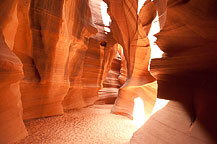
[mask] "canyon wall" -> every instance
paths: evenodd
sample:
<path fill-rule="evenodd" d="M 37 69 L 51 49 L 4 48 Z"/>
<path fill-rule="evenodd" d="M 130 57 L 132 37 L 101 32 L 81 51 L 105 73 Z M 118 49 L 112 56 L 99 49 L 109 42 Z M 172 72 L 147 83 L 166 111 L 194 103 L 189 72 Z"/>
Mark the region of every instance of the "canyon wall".
<path fill-rule="evenodd" d="M 209 1 L 195 0 L 169 0 L 167 3 L 167 14 L 165 24 L 162 30 L 156 35 L 157 39 L 157 43 L 159 47 L 164 53 L 162 58 L 152 59 L 150 68 L 152 75 L 158 80 L 158 98 L 170 100 L 170 101 L 164 108 L 153 115 L 151 117 L 134 135 L 131 141 L 131 143 L 141 144 L 145 142 L 148 143 L 156 143 L 160 141 L 166 144 L 171 143 L 188 143 L 186 144 L 199 143 L 203 144 L 207 143 L 212 144 L 216 143 L 216 137 L 217 121 L 215 113 L 217 109 L 215 102 L 217 93 L 216 88 L 216 50 L 217 42 L 216 44 L 217 26 L 216 28 L 217 16 L 216 1 L 208 0 Z"/>
<path fill-rule="evenodd" d="M 142 8 L 138 15 L 137 13 L 138 9 L 138 1 L 130 0 L 123 0 L 119 1 L 109 0 L 104 0 L 108 5 L 108 12 L 112 20 L 111 27 L 114 39 L 123 47 L 123 56 L 125 60 L 126 68 L 126 80 L 123 85 L 119 90 L 118 96 L 114 106 L 112 110 L 112 113 L 125 115 L 132 119 L 134 103 L 134 99 L 137 97 L 141 97 L 143 99 L 145 107 L 145 113 L 148 117 L 150 115 L 154 105 L 156 97 L 156 90 L 157 84 L 155 80 L 151 75 L 148 69 L 151 51 L 148 35 L 152 22 L 156 15 L 155 11 L 154 4 L 149 1 L 146 2 L 146 6 Z M 149 83 L 149 85 L 145 85 Z"/>
<path fill-rule="evenodd" d="M 1 40 L 0 51 L 0 70 L 1 74 L 0 78 L 1 108 L 0 143 L 12 143 L 28 135 L 22 120 L 45 117 L 63 114 L 64 109 L 69 109 L 83 107 L 94 103 L 98 98 L 98 90 L 102 88 L 102 84 L 111 66 L 112 60 L 118 49 L 114 47 L 115 41 L 110 38 L 109 42 L 105 35 L 104 29 L 100 29 L 99 25 L 103 25 L 102 21 L 96 25 L 93 20 L 94 16 L 92 14 L 88 0 L 58 1 L 48 0 L 44 1 L 38 0 L 19 0 L 15 1 L 2 1 L 0 7 L 2 9 L 1 13 L 0 36 Z M 100 17 L 97 19 L 102 19 L 100 9 L 94 13 L 100 13 L 94 17 Z M 100 39 L 100 35 L 105 37 Z"/>
<path fill-rule="evenodd" d="M 115 47 L 117 49 L 117 53 L 113 60 L 112 61 L 110 70 L 109 70 L 105 79 L 103 82 L 103 88 L 99 90 L 99 100 L 95 103 L 108 104 L 114 104 L 115 101 L 118 95 L 119 88 L 123 85 L 123 84 L 119 78 L 121 75 L 121 68 L 123 68 L 122 65 L 122 59 L 119 53 L 121 53 L 121 47 L 118 43 Z M 124 78 L 126 78 L 125 75 Z"/>
<path fill-rule="evenodd" d="M 91 13 L 86 0 L 82 4 L 80 0 L 72 1 L 54 1 L 50 0 L 46 1 L 35 0 L 29 1 L 22 1 L 20 0 L 18 4 L 18 18 L 19 24 L 15 39 L 13 52 L 19 57 L 23 64 L 24 74 L 24 78 L 21 82 L 21 87 L 20 89 L 22 97 L 24 119 L 34 118 L 62 114 L 63 112 L 62 102 L 70 87 L 69 72 L 76 73 L 69 69 L 73 66 L 80 63 L 77 59 L 84 56 L 88 46 L 89 37 L 97 32 L 96 28 L 94 28 L 91 22 Z M 78 68 L 73 71 L 79 71 Z M 80 59 L 78 60 L 82 61 L 85 59 Z"/>
<path fill-rule="evenodd" d="M 111 23 L 105 26 L 102 14 L 102 0 L 64 0 L 60 1 L 50 0 L 2 0 L 0 4 L 0 94 L 1 98 L 0 107 L 0 143 L 11 143 L 21 139 L 27 135 L 23 120 L 63 114 L 64 110 L 83 107 L 93 104 L 98 98 L 98 91 L 105 93 L 100 93 L 105 102 L 112 103 L 116 98 L 112 113 L 124 115 L 132 118 L 135 97 L 142 97 L 144 104 L 144 109 L 147 119 L 151 116 L 148 122 L 134 134 L 131 143 L 156 143 L 163 139 L 169 139 L 163 143 L 183 143 L 182 139 L 185 138 L 186 143 L 213 143 L 212 139 L 216 139 L 217 120 L 215 115 L 217 108 L 215 104 L 216 98 L 216 56 L 217 14 L 216 10 L 217 2 L 210 0 L 205 1 L 199 0 L 147 0 L 141 8 L 138 7 L 138 1 L 132 0 L 103 0 L 109 6 L 107 11 L 111 19 Z M 164 53 L 163 57 L 150 60 L 152 50 L 149 38 L 150 31 L 154 23 L 159 23 L 159 33 L 155 35 L 157 39 L 156 43 Z M 157 98 L 171 100 L 166 107 L 155 114 L 151 115 Z M 106 88 L 110 88 L 113 98 L 112 102 L 108 100 L 111 96 Z M 118 61 L 114 58 L 118 52 L 120 56 Z"/>
<path fill-rule="evenodd" d="M 17 6 L 17 1 L 9 0 L 3 0 L 0 4 L 1 13 L 0 18 L 0 143 L 16 142 L 16 141 L 21 139 L 28 135 L 24 125 L 22 118 L 22 106 L 20 89 L 20 81 L 24 76 L 22 68 L 22 63 L 16 55 L 11 51 L 12 47 L 11 46 L 11 42 L 14 41 L 14 37 L 12 31 L 9 32 L 10 36 L 4 36 L 4 32 L 7 28 L 10 21 L 14 22 L 14 28 L 18 27 L 17 26 L 16 20 L 13 19 L 13 15 L 16 14 Z M 6 40 L 5 37 L 10 37 L 10 39 Z M 9 44 L 5 43 L 9 41 Z"/>

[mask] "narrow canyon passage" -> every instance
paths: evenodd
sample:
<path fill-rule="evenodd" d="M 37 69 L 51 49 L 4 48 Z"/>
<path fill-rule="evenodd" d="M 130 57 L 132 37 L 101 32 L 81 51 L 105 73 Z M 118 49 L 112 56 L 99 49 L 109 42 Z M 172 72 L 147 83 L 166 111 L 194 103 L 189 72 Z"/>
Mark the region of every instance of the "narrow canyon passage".
<path fill-rule="evenodd" d="M 217 140 L 217 54 L 217 0 L 211 0 L 83 0 L 1 0 L 0 5 L 0 144 L 117 144 L 216 144 Z"/>

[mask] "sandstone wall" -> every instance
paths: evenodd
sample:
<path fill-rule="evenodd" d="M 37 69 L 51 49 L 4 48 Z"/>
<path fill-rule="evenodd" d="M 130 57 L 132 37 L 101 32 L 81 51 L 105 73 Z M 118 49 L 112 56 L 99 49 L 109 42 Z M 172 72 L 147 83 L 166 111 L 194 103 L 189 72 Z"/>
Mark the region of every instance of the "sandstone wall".
<path fill-rule="evenodd" d="M 103 82 L 103 88 L 98 92 L 99 94 L 99 101 L 98 99 L 97 103 L 106 104 L 114 104 L 115 101 L 118 95 L 118 91 L 122 84 L 119 78 L 121 74 L 120 69 L 121 71 L 121 57 L 119 53 L 120 45 L 118 44 L 114 46 L 117 50 L 117 51 L 116 55 L 112 61 L 110 68 L 104 81 Z"/>
<path fill-rule="evenodd" d="M 15 39 L 14 50 L 15 54 L 20 58 L 24 66 L 24 72 L 25 76 L 21 83 L 21 90 L 24 112 L 24 119 L 34 118 L 62 114 L 63 112 L 62 101 L 67 94 L 70 87 L 70 81 L 74 80 L 69 79 L 70 75 L 81 75 L 82 67 L 74 67 L 77 65 L 82 66 L 79 64 L 83 63 L 86 50 L 88 49 L 89 37 L 97 32 L 96 28 L 94 28 L 91 18 L 91 13 L 88 5 L 88 1 L 82 1 L 78 0 L 74 1 L 44 1 L 36 0 L 28 1 L 20 0 L 18 4 L 18 18 L 19 24 Z"/>
<path fill-rule="evenodd" d="M 189 142 L 208 142 L 212 138 L 216 139 L 217 120 L 215 116 L 217 108 L 215 104 L 216 98 L 216 49 L 217 21 L 216 2 L 212 0 L 203 1 L 199 0 L 147 0 L 138 14 L 138 1 L 132 0 L 104 0 L 108 5 L 108 12 L 112 20 L 111 25 L 107 26 L 112 32 L 106 32 L 101 13 L 101 0 L 66 0 L 62 1 L 48 0 L 2 0 L 0 4 L 0 97 L 0 143 L 8 143 L 16 141 L 28 135 L 22 120 L 63 114 L 64 109 L 78 108 L 93 104 L 98 98 L 98 91 L 103 88 L 103 82 L 112 67 L 112 62 L 118 50 L 121 57 L 120 75 L 115 77 L 115 84 L 120 83 L 115 90 L 121 85 L 112 113 L 125 115 L 131 118 L 134 104 L 133 100 L 137 97 L 141 97 L 144 102 L 146 116 L 150 117 L 157 97 L 172 100 L 166 108 L 150 118 L 149 122 L 143 127 L 147 130 L 141 132 L 146 135 L 139 135 L 145 139 L 149 137 L 149 132 L 155 134 L 155 129 L 150 128 L 157 119 L 162 122 L 166 119 L 167 128 L 160 124 L 156 124 L 170 134 L 178 131 L 179 137 L 170 137 L 161 130 L 151 143 L 156 142 L 160 138 L 169 137 L 171 143 L 179 142 L 184 137 L 190 138 Z M 149 69 L 151 50 L 148 35 L 154 19 L 157 15 L 161 31 L 156 36 L 158 45 L 164 53 L 163 58 L 151 59 L 150 74 Z M 179 127 L 175 130 L 167 127 L 176 127 L 179 123 L 184 126 L 185 130 Z M 187 125 L 200 124 L 195 127 L 190 126 L 190 132 L 186 132 Z M 107 85 L 105 80 L 104 86 L 113 87 L 112 82 Z M 117 47 L 118 42 L 123 48 L 123 52 Z M 192 141 L 191 133 L 198 140 Z M 180 131 L 185 133 L 185 136 L 180 135 Z M 175 115 L 178 110 L 179 116 Z M 183 117 L 183 121 L 178 120 Z"/>
<path fill-rule="evenodd" d="M 149 62 L 151 51 L 148 37 L 148 33 L 155 15 L 155 11 L 154 4 L 147 0 L 147 7 L 142 8 L 139 14 L 137 14 L 138 6 L 137 1 L 131 0 L 120 0 L 122 1 L 106 0 L 109 7 L 108 13 L 110 14 L 112 21 L 111 25 L 113 36 L 115 39 L 123 48 L 124 59 L 126 60 L 126 81 L 120 89 L 118 97 L 112 110 L 113 113 L 119 114 L 126 115 L 132 119 L 133 108 L 134 104 L 134 98 L 139 97 L 143 98 L 145 103 L 144 103 L 146 107 L 145 112 L 147 116 L 151 113 L 156 97 L 156 84 L 155 80 L 151 75 L 148 69 Z M 147 88 L 145 84 L 153 82 L 153 89 Z M 150 90 L 152 92 L 146 92 Z"/>
<path fill-rule="evenodd" d="M 110 38 L 106 38 L 104 31 L 94 24 L 92 13 L 88 0 L 59 1 L 49 0 L 44 1 L 38 0 L 19 0 L 15 1 L 2 1 L 0 7 L 2 9 L 1 14 L 0 34 L 1 38 L 0 53 L 0 70 L 1 74 L 0 78 L 1 108 L 0 143 L 8 143 L 16 141 L 28 135 L 23 124 L 23 119 L 28 119 L 44 117 L 63 114 L 63 109 L 69 109 L 83 107 L 94 103 L 98 98 L 98 90 L 102 88 L 102 84 L 111 66 L 111 62 L 117 51 L 113 46 L 116 42 Z M 100 32 L 104 39 L 97 39 L 100 37 L 93 37 Z M 96 17 L 102 14 L 100 12 Z M 103 25 L 101 22 L 97 25 Z"/>
<path fill-rule="evenodd" d="M 131 143 L 139 144 L 144 142 L 149 143 L 156 143 L 160 141 L 163 143 L 211 143 L 209 144 L 216 143 L 216 118 L 213 114 L 217 109 L 215 105 L 216 99 L 216 52 L 216 23 L 217 17 L 216 6 L 216 2 L 211 0 L 206 1 L 194 0 L 169 0 L 167 3 L 167 14 L 166 19 L 161 19 L 162 23 L 165 23 L 163 28 L 157 35 L 157 43 L 159 47 L 164 53 L 162 58 L 152 59 L 150 69 L 153 76 L 157 79 L 158 85 L 158 98 L 167 99 L 171 101 L 161 110 L 152 116 L 144 126 L 135 133 L 131 141 Z"/>
<path fill-rule="evenodd" d="M 10 21 L 15 21 L 13 16 L 16 12 L 17 1 L 11 1 L 3 0 L 0 4 L 1 13 L 0 18 L 0 143 L 12 143 L 17 141 L 27 136 L 27 132 L 24 125 L 22 117 L 22 106 L 20 88 L 20 82 L 24 75 L 22 68 L 22 63 L 19 59 L 11 50 L 12 49 L 11 45 L 11 41 L 13 41 L 13 34 L 7 33 L 2 33 L 7 30 L 7 26 Z M 9 40 L 4 39 L 7 37 L 11 37 Z M 14 23 L 14 27 L 16 27 L 16 23 Z"/>
<path fill-rule="evenodd" d="M 216 138 L 216 132 L 217 126 L 215 122 L 217 119 L 213 114 L 217 109 L 215 105 L 217 91 L 216 90 L 216 52 L 217 18 L 216 1 L 209 0 L 207 1 L 194 0 L 184 1 L 169 0 L 168 2 L 167 17 L 163 30 L 157 35 L 158 40 L 157 41 L 158 46 L 164 51 L 164 57 L 157 59 L 153 59 L 151 63 L 151 73 L 157 78 L 159 87 L 158 92 L 158 97 L 181 102 L 185 108 L 192 120 L 192 122 L 197 122 L 205 127 L 205 130 L 214 138 Z M 168 92 L 168 87 L 170 87 L 170 92 Z"/>

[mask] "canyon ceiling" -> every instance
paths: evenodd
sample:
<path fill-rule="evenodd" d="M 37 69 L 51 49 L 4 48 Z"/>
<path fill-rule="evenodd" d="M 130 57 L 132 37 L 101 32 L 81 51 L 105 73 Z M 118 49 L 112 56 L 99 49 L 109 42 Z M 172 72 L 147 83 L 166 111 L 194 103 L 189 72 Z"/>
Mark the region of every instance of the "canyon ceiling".
<path fill-rule="evenodd" d="M 142 7 L 138 7 L 138 0 L 27 0 L 1 0 L 0 5 L 0 123 L 0 143 L 12 143 L 20 140 L 28 135 L 23 120 L 59 115 L 63 114 L 64 110 L 85 107 L 93 104 L 97 101 L 111 103 L 115 102 L 111 112 L 115 114 L 120 114 L 132 118 L 133 114 L 134 100 L 137 96 L 143 98 L 145 115 L 151 118 L 132 136 L 131 143 L 166 143 L 215 143 L 217 136 L 217 75 L 217 0 L 147 0 Z M 152 115 L 152 111 L 157 98 L 171 100 L 165 108 Z M 106 25 L 102 16 L 102 4 L 108 6 L 107 12 L 111 20 Z M 163 54 L 159 57 L 153 57 L 155 51 L 158 47 Z M 150 37 L 157 39 L 154 43 Z"/>

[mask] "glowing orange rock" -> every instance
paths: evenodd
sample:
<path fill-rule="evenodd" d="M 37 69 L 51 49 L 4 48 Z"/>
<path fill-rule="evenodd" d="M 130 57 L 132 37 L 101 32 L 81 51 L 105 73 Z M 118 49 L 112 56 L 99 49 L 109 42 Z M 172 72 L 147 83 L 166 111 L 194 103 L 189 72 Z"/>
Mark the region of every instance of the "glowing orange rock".
<path fill-rule="evenodd" d="M 126 0 L 118 1 L 107 0 L 109 8 L 109 13 L 111 17 L 112 21 L 111 28 L 112 28 L 113 36 L 117 41 L 123 47 L 123 51 L 126 61 L 127 77 L 126 81 L 119 91 L 119 95 L 113 108 L 111 112 L 126 115 L 131 118 L 133 113 L 134 98 L 139 97 L 146 97 L 142 91 L 144 90 L 140 87 L 145 87 L 145 84 L 150 83 L 156 81 L 151 75 L 148 70 L 148 68 L 151 51 L 149 43 L 148 34 L 152 21 L 155 17 L 155 13 L 150 15 L 144 13 L 151 11 L 149 10 L 155 11 L 153 3 L 147 1 L 147 9 L 143 8 L 141 12 L 141 18 L 143 18 L 147 15 L 147 19 L 140 19 L 138 15 L 137 16 L 138 5 L 137 1 L 130 0 Z M 152 96 L 147 96 L 149 105 L 147 105 L 146 113 L 151 113 L 151 109 L 152 109 L 156 99 L 156 95 L 149 94 Z"/>
<path fill-rule="evenodd" d="M 7 45 L 3 32 L 5 29 L 11 18 L 14 16 L 16 8 L 15 9 L 17 2 L 15 1 L 11 1 L 3 0 L 0 4 L 1 13 L 0 20 L 0 143 L 13 143 L 27 136 L 27 132 L 24 125 L 22 117 L 22 106 L 20 90 L 20 81 L 23 77 L 22 63 L 21 62 L 17 56 L 10 50 L 11 46 L 12 45 Z M 10 37 L 10 40 L 7 40 L 10 44 L 12 40 L 13 42 L 13 37 Z M 8 33 L 5 34 L 8 36 Z M 16 27 L 16 25 L 13 26 Z"/>

